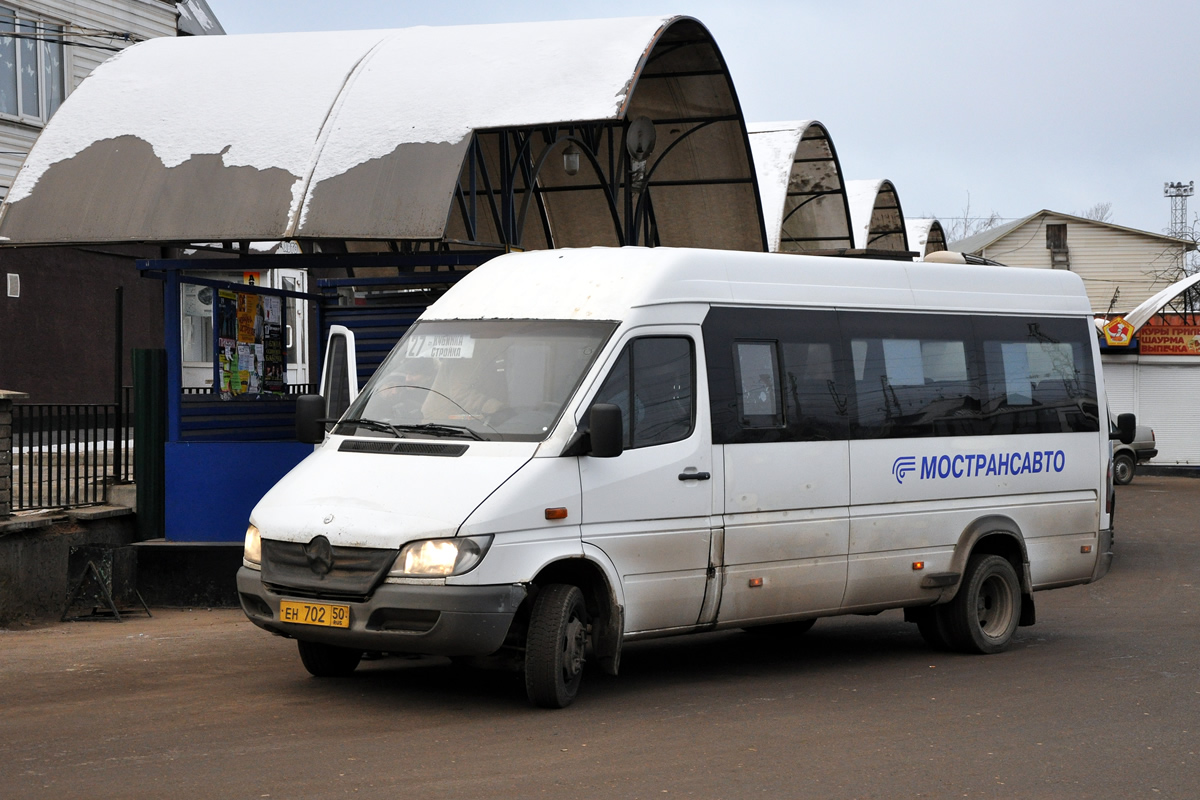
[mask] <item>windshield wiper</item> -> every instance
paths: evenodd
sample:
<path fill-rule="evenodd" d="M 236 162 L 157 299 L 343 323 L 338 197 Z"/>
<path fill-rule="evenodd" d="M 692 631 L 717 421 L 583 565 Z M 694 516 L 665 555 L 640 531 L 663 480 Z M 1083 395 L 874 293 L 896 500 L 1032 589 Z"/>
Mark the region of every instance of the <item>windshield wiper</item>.
<path fill-rule="evenodd" d="M 479 441 L 489 441 L 470 427 L 429 423 L 414 424 L 391 426 L 394 430 L 419 432 L 441 437 L 464 437 Z"/>
<path fill-rule="evenodd" d="M 364 418 L 353 418 L 345 420 L 338 421 L 338 426 L 345 425 L 355 425 L 373 430 L 392 434 L 396 438 L 403 438 L 403 435 L 397 427 L 385 422 Z"/>

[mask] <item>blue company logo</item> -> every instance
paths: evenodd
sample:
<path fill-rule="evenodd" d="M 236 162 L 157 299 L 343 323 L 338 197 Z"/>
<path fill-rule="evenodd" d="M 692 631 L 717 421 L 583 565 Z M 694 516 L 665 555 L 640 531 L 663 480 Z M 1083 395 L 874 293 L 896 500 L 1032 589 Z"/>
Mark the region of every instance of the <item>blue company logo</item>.
<path fill-rule="evenodd" d="M 1015 476 L 1026 474 L 1062 473 L 1065 468 L 1065 452 L 1061 450 L 1040 451 L 1014 451 L 1010 453 L 938 455 L 920 457 L 918 480 L 957 479 L 966 477 Z M 917 457 L 903 456 L 893 462 L 892 472 L 899 484 L 903 484 L 906 477 L 918 470 Z"/>
<path fill-rule="evenodd" d="M 903 484 L 904 478 L 910 473 L 916 471 L 916 461 L 915 457 L 909 456 L 904 456 L 899 458 L 894 462 L 892 470 L 893 474 L 899 484 Z"/>

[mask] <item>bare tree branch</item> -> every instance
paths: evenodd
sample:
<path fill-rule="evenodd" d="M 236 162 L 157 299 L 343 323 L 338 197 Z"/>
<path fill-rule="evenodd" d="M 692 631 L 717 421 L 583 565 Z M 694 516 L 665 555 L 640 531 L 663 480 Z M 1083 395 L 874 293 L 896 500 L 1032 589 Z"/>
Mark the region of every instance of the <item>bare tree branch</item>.
<path fill-rule="evenodd" d="M 1112 219 L 1112 202 L 1099 202 L 1084 211 L 1076 215 L 1088 219 L 1100 222 L 1110 222 Z"/>

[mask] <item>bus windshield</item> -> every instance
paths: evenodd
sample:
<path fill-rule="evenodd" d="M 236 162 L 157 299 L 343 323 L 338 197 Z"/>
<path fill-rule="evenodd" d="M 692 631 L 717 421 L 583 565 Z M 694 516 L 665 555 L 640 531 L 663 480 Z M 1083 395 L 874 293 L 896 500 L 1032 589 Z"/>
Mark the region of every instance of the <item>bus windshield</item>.
<path fill-rule="evenodd" d="M 540 441 L 546 438 L 563 409 L 617 323 L 610 322 L 541 320 L 418 321 L 401 339 L 339 422 L 336 433 L 375 436 L 408 436 L 513 441 Z"/>

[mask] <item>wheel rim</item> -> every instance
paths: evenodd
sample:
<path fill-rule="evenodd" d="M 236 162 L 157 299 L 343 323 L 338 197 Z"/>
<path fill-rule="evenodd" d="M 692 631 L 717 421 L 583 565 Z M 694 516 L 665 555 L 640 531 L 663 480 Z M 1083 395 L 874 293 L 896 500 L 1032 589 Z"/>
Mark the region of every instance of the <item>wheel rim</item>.
<path fill-rule="evenodd" d="M 993 638 L 1001 638 L 1007 631 L 1013 616 L 1014 598 L 1010 585 L 1000 575 L 992 575 L 985 580 L 980 588 L 977 603 L 977 619 L 982 632 L 987 636 Z"/>
<path fill-rule="evenodd" d="M 1131 467 L 1128 461 L 1124 459 L 1117 459 L 1115 467 L 1116 474 L 1116 478 L 1118 481 L 1123 483 L 1127 481 L 1131 471 Z"/>
<path fill-rule="evenodd" d="M 583 666 L 586 640 L 586 627 L 577 615 L 573 614 L 567 624 L 564 638 L 563 659 L 563 678 L 569 684 L 578 677 L 582 671 Z"/>

